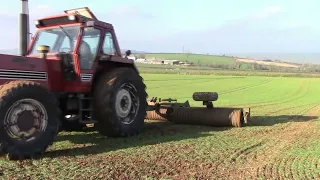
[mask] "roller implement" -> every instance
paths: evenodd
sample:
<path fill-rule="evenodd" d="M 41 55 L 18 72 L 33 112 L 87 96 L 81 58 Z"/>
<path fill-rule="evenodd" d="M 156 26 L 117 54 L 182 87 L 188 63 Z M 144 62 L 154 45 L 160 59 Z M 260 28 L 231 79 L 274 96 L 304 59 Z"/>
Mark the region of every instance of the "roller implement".
<path fill-rule="evenodd" d="M 250 108 L 240 108 L 218 107 L 214 107 L 212 102 L 218 100 L 218 93 L 214 92 L 195 92 L 192 97 L 194 101 L 202 101 L 205 107 L 191 107 L 188 101 L 182 103 L 178 103 L 176 98 L 174 104 L 171 98 L 167 99 L 163 99 L 153 98 L 148 101 L 150 111 L 147 112 L 146 119 L 151 120 L 166 120 L 178 124 L 203 125 L 207 126 L 224 127 L 241 127 L 247 124 L 250 117 Z"/>
<path fill-rule="evenodd" d="M 159 111 L 163 120 L 168 120 L 174 123 L 191 123 L 208 124 L 210 118 L 211 125 L 218 123 L 227 125 L 229 114 L 235 114 L 241 116 L 238 111 L 234 111 L 230 109 L 221 110 L 213 107 L 211 102 L 217 98 L 215 93 L 194 93 L 194 99 L 203 101 L 207 108 L 191 108 L 188 102 L 179 103 L 171 99 L 162 99 L 161 104 L 157 97 L 148 103 L 146 87 L 133 60 L 127 58 L 131 53 L 130 49 L 122 56 L 113 25 L 98 20 L 88 7 L 68 10 L 61 14 L 43 18 L 35 21 L 36 31 L 31 40 L 29 36 L 28 0 L 21 0 L 23 11 L 20 16 L 20 56 L 0 54 L 1 63 L 0 68 L 0 151 L 6 155 L 9 160 L 40 157 L 53 142 L 60 130 L 79 130 L 88 124 L 94 124 L 94 128 L 101 134 L 110 137 L 124 137 L 138 134 L 144 126 L 145 118 L 154 115 L 153 119 L 161 116 L 153 113 Z"/>

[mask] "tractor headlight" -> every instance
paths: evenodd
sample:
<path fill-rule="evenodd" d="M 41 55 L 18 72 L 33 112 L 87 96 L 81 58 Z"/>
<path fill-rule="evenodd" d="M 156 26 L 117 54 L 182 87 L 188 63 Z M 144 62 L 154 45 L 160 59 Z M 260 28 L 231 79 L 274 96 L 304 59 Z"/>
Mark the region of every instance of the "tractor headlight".
<path fill-rule="evenodd" d="M 34 21 L 35 25 L 39 25 L 40 24 L 38 20 Z"/>
<path fill-rule="evenodd" d="M 75 20 L 75 16 L 73 15 L 71 15 L 67 17 L 69 18 L 67 19 L 71 20 Z"/>

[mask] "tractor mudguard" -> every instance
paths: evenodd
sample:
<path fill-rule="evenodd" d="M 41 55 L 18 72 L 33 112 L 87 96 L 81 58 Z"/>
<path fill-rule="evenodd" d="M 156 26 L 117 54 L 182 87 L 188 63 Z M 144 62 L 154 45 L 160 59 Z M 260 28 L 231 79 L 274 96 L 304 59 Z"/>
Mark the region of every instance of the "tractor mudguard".
<path fill-rule="evenodd" d="M 125 64 L 125 66 L 130 65 L 135 70 L 139 73 L 138 69 L 135 63 L 134 64 L 134 60 L 126 58 L 115 56 L 106 55 L 102 55 L 100 59 L 100 61 L 105 62 L 110 62 L 118 64 Z"/>

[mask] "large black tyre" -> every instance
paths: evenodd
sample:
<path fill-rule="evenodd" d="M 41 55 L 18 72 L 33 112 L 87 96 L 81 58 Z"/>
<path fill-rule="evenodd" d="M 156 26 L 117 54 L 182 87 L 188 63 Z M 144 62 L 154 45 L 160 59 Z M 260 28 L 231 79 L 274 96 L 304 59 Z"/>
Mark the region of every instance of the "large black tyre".
<path fill-rule="evenodd" d="M 101 75 L 98 80 L 94 89 L 93 109 L 94 111 L 94 119 L 99 122 L 95 125 L 96 129 L 103 135 L 111 137 L 119 137 L 132 136 L 138 134 L 143 129 L 144 123 L 144 119 L 146 115 L 146 97 L 147 99 L 146 87 L 141 76 L 133 68 L 116 68 Z M 119 108 L 122 102 L 123 109 Z M 128 108 L 130 105 L 129 112 L 128 114 Z"/>
<path fill-rule="evenodd" d="M 44 87 L 37 83 L 28 81 L 12 81 L 2 86 L 1 85 L 0 94 L 0 144 L 2 151 L 6 154 L 8 159 L 11 160 L 40 157 L 50 145 L 52 145 L 59 131 L 60 117 L 60 110 L 58 107 L 58 103 L 54 95 Z M 35 129 L 36 125 L 39 129 L 41 128 L 40 134 L 27 134 L 25 133 Z M 22 133 L 23 131 L 25 138 L 21 138 L 17 133 Z"/>

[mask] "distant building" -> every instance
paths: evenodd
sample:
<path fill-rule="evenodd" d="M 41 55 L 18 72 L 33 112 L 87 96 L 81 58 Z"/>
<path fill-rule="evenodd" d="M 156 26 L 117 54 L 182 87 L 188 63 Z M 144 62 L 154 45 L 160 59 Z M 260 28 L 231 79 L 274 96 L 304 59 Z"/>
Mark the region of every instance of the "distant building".
<path fill-rule="evenodd" d="M 178 60 L 172 60 L 172 65 L 179 65 L 180 61 Z"/>
<path fill-rule="evenodd" d="M 129 59 L 136 60 L 136 57 L 134 56 L 128 56 L 127 58 Z"/>
<path fill-rule="evenodd" d="M 145 59 L 139 58 L 134 61 L 138 62 L 145 62 L 147 60 Z"/>
<path fill-rule="evenodd" d="M 162 60 L 161 63 L 163 64 L 174 65 L 178 65 L 179 63 L 179 61 L 177 60 Z"/>

